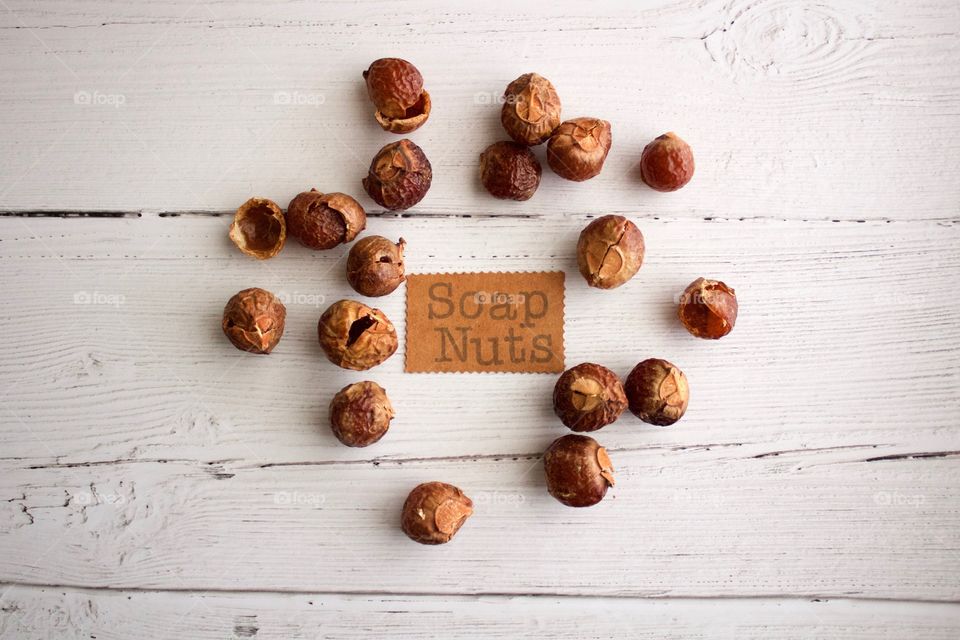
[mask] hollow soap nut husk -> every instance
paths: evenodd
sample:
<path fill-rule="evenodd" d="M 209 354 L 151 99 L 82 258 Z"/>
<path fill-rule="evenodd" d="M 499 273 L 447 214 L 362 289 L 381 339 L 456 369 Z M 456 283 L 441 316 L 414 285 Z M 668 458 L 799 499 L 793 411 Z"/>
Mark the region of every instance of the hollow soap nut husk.
<path fill-rule="evenodd" d="M 645 251 L 645 245 L 643 235 L 633 222 L 622 216 L 606 215 L 591 222 L 580 234 L 577 247 L 577 257 L 579 270 L 589 286 L 604 289 L 611 289 L 621 286 L 635 275 L 642 265 Z"/>
<path fill-rule="evenodd" d="M 627 400 L 623 386 L 617 375 L 608 368 L 592 363 L 582 363 L 565 371 L 558 379 L 554 389 L 553 401 L 555 413 L 569 429 L 579 432 L 589 432 L 597 430 L 616 421 L 627 407 Z"/>
<path fill-rule="evenodd" d="M 678 190 L 687 184 L 693 177 L 695 170 L 695 163 L 692 150 L 688 144 L 673 132 L 669 132 L 658 137 L 646 145 L 641 155 L 640 165 L 641 177 L 646 184 L 655 190 L 663 192 L 670 192 Z"/>
<path fill-rule="evenodd" d="M 407 138 L 385 145 L 374 157 L 369 168 L 368 176 L 362 180 L 363 187 L 371 198 L 380 205 L 390 210 L 404 210 L 413 206 L 423 199 L 430 187 L 432 180 L 432 166 L 421 148 Z"/>
<path fill-rule="evenodd" d="M 376 108 L 375 118 L 383 129 L 392 133 L 402 134 L 412 132 L 424 124 L 430 115 L 431 103 L 429 93 L 423 89 L 423 77 L 417 68 L 410 62 L 397 58 L 383 58 L 374 61 L 363 74 L 369 96 Z"/>
<path fill-rule="evenodd" d="M 261 260 L 271 258 L 278 254 L 284 246 L 287 233 L 285 217 L 277 204 L 266 198 L 255 197 L 248 200 L 237 209 L 229 230 L 229 236 L 232 242 L 245 254 Z"/>
<path fill-rule="evenodd" d="M 503 103 L 501 110 L 501 123 L 506 131 L 515 141 L 528 146 L 538 145 L 548 140 L 561 122 L 561 104 L 558 94 L 550 81 L 536 73 L 528 73 L 519 77 L 509 84 L 504 92 Z"/>
<path fill-rule="evenodd" d="M 549 493 L 560 502 L 571 507 L 587 507 L 599 503 L 607 493 L 607 489 L 615 484 L 613 474 L 613 465 L 605 449 L 595 440 L 588 436 L 570 434 L 561 437 L 553 442 L 544 455 L 544 463 Z"/>
<path fill-rule="evenodd" d="M 331 401 L 330 410 L 331 427 L 334 434 L 341 443 L 351 447 L 366 447 L 380 440 L 387 432 L 395 413 L 384 389 L 373 381 L 363 381 L 348 385 L 339 391 Z"/>
<path fill-rule="evenodd" d="M 734 327 L 738 314 L 738 305 L 735 290 L 721 281 L 699 278 L 687 287 L 681 296 L 678 308 L 678 315 L 684 327 L 694 336 L 706 339 L 719 339 L 730 333 Z"/>
<path fill-rule="evenodd" d="M 665 360 L 653 358 L 639 362 L 628 375 L 625 385 L 630 411 L 644 422 L 659 426 L 666 426 L 676 423 L 684 414 L 689 404 L 689 387 L 685 374 L 676 366 Z"/>
<path fill-rule="evenodd" d="M 314 189 L 300 193 L 289 203 L 286 214 L 287 229 L 290 235 L 296 238 L 306 247 L 317 250 L 329 250 L 341 244 L 351 242 L 366 226 L 366 214 L 360 203 L 350 196 L 342 193 L 335 192 L 324 194 Z"/>
<path fill-rule="evenodd" d="M 596 118 L 582 117 L 563 122 L 551 136 L 547 149 L 548 164 L 557 175 L 570 181 L 584 181 L 599 175 L 612 144 L 612 135 L 610 122 Z"/>
<path fill-rule="evenodd" d="M 541 165 L 531 150 L 523 144 L 510 141 L 498 141 L 489 146 L 480 154 L 480 180 L 485 189 L 495 198 L 522 201 L 530 199 L 536 191 L 540 183 L 542 172 Z"/>
<path fill-rule="evenodd" d="M 225 307 L 222 320 L 222 328 L 225 335 L 236 348 L 247 352 L 259 354 L 269 354 L 279 342 L 284 331 L 286 310 L 281 301 L 270 292 L 259 288 L 251 288 L 240 291 L 229 299 Z"/>
<path fill-rule="evenodd" d="M 371 235 L 363 238 L 352 246 L 349 253 L 346 266 L 347 279 L 353 289 L 362 295 L 372 297 L 383 296 L 393 292 L 405 279 L 405 272 L 403 251 L 406 243 L 402 237 L 396 244 L 383 236 Z"/>
<path fill-rule="evenodd" d="M 318 324 L 318 333 L 319 341 L 328 359 L 339 367 L 354 370 L 367 370 L 381 363 L 394 354 L 399 346 L 395 327 L 383 312 L 353 300 L 340 300 L 331 305 L 322 315 Z"/>
<path fill-rule="evenodd" d="M 449 542 L 473 512 L 473 502 L 458 488 L 452 485 L 440 482 L 428 482 L 419 485 L 410 492 L 403 506 L 401 517 L 401 527 L 405 534 L 416 542 L 427 545 L 443 544 Z"/>

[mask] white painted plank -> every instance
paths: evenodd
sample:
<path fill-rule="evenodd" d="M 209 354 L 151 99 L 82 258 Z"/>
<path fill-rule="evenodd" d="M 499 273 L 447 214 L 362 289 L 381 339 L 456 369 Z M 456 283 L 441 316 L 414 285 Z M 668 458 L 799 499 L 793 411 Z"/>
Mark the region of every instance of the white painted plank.
<path fill-rule="evenodd" d="M 188 637 L 196 640 L 353 638 L 362 635 L 380 638 L 508 638 L 655 639 L 710 638 L 733 640 L 808 640 L 812 638 L 953 640 L 960 631 L 960 606 L 954 604 L 781 600 L 684 600 L 672 601 L 583 598 L 482 597 L 352 596 L 292 594 L 112 592 L 15 586 L 5 594 L 0 612 L 0 635 L 27 640 L 47 638 L 117 640 L 148 637 Z"/>
<path fill-rule="evenodd" d="M 809 219 L 956 218 L 960 186 L 952 179 L 960 167 L 960 76 L 955 71 L 960 42 L 960 8 L 950 0 L 812 3 L 795 0 L 680 2 L 608 2 L 599 9 L 575 2 L 498 3 L 451 8 L 445 3 L 197 3 L 187 0 L 135 3 L 9 0 L 0 18 L 1 84 L 9 89 L 0 98 L 0 209 L 228 210 L 256 192 L 284 202 L 307 186 L 360 194 L 360 181 L 375 150 L 393 138 L 375 126 L 359 74 L 375 57 L 401 54 L 420 65 L 435 105 L 430 122 L 413 135 L 435 166 L 434 186 L 418 212 L 533 213 L 622 211 L 647 215 Z M 546 170 L 540 192 L 528 204 L 503 203 L 486 196 L 477 183 L 477 155 L 487 144 L 504 137 L 493 102 L 512 78 L 534 69 L 555 81 L 569 116 L 597 115 L 613 122 L 614 146 L 603 175 L 587 184 L 567 183 Z M 666 130 L 676 130 L 693 144 L 699 169 L 693 182 L 678 194 L 655 194 L 638 182 L 635 169 L 643 144 Z M 301 105 L 277 104 L 278 93 Z"/>

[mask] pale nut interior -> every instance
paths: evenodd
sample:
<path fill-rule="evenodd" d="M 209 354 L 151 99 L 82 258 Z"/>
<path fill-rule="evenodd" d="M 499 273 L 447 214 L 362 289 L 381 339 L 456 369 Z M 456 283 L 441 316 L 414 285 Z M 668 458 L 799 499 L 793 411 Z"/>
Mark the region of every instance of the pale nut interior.
<path fill-rule="evenodd" d="M 596 454 L 597 461 L 601 469 L 600 475 L 608 482 L 610 486 L 614 486 L 615 482 L 613 474 L 614 468 L 605 448 L 599 447 Z"/>
<path fill-rule="evenodd" d="M 452 534 L 460 527 L 463 521 L 473 513 L 472 506 L 454 498 L 449 498 L 439 505 L 435 511 L 435 523 L 438 530 L 445 534 Z"/>
<path fill-rule="evenodd" d="M 578 411 L 586 413 L 592 411 L 602 405 L 604 401 L 604 390 L 600 382 L 593 378 L 585 377 L 580 377 L 573 381 L 570 386 L 571 394 L 571 402 Z"/>

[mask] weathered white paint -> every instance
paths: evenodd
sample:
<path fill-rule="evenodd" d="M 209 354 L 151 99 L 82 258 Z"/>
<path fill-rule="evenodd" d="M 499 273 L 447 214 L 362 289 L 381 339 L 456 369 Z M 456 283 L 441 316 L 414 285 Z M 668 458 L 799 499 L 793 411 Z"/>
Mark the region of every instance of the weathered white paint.
<path fill-rule="evenodd" d="M 949 1 L 810 4 L 793 0 L 746 2 L 484 4 L 483 8 L 411 3 L 135 3 L 7 2 L 0 16 L 0 210 L 126 211 L 119 219 L 1 218 L 4 350 L 0 366 L 0 590 L 0 637 L 74 637 L 342 637 L 361 630 L 380 637 L 785 637 L 955 638 L 959 630 L 960 333 L 955 282 L 960 263 L 960 147 L 959 7 Z M 564 430 L 550 411 L 551 375 L 403 375 L 401 354 L 369 373 L 342 372 L 322 359 L 314 327 L 324 305 L 351 294 L 342 276 L 344 249 L 314 254 L 294 244 L 266 264 L 244 258 L 226 240 L 227 211 L 254 193 L 285 202 L 305 186 L 356 193 L 370 155 L 389 139 L 371 118 L 358 73 L 375 56 L 401 54 L 421 66 L 436 107 L 429 123 L 412 136 L 432 157 L 435 185 L 410 217 L 372 216 L 368 231 L 407 239 L 410 270 L 567 270 L 567 364 L 593 359 L 625 374 L 638 359 L 656 355 L 681 364 L 692 382 L 688 416 L 672 428 L 651 428 L 628 416 L 597 434 L 617 465 L 618 485 L 598 508 L 567 510 L 545 494 L 538 454 Z M 501 134 L 493 102 L 508 80 L 532 69 L 554 79 L 569 116 L 591 114 L 614 122 L 614 150 L 600 179 L 566 184 L 546 170 L 538 195 L 525 205 L 493 201 L 476 184 L 476 155 Z M 648 256 L 638 278 L 615 292 L 589 290 L 576 273 L 572 246 L 588 217 L 610 212 L 633 216 L 647 237 Z M 395 523 L 406 490 L 427 478 L 455 482 L 476 499 L 477 511 L 451 546 L 427 549 L 406 541 Z M 387 437 L 369 450 L 342 448 L 326 429 L 326 404 L 340 386 L 368 377 L 385 385 L 399 413 Z M 224 301 L 237 290 L 256 284 L 288 298 L 287 334 L 270 357 L 245 356 L 223 340 L 218 323 Z M 673 296 L 700 274 L 724 279 L 737 288 L 743 313 L 733 334 L 715 344 L 694 340 L 675 322 Z M 637 182 L 634 165 L 647 139 L 673 128 L 695 145 L 699 172 L 688 189 L 657 195 Z M 403 330 L 403 291 L 376 301 Z"/>

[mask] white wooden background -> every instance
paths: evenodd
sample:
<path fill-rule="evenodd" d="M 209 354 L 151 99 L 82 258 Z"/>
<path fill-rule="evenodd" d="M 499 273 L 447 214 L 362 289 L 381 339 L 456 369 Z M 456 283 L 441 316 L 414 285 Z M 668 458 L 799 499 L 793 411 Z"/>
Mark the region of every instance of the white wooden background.
<path fill-rule="evenodd" d="M 960 5 L 954 0 L 688 0 L 653 2 L 279 2 L 0 0 L 0 209 L 3 351 L 0 370 L 0 638 L 195 638 L 486 637 L 956 638 L 960 632 L 960 133 Z M 618 467 L 618 484 L 598 507 L 571 511 L 547 496 L 538 455 L 564 430 L 550 410 L 551 375 L 404 375 L 400 355 L 366 375 L 336 370 L 320 353 L 314 326 L 324 305 L 350 293 L 342 275 L 344 248 L 315 254 L 293 244 L 267 264 L 246 259 L 225 238 L 231 210 L 254 194 L 285 202 L 309 186 L 357 194 L 373 214 L 367 232 L 407 238 L 409 270 L 567 270 L 567 365 L 594 360 L 625 374 L 640 358 L 663 356 L 686 369 L 693 392 L 687 417 L 671 428 L 652 428 L 627 416 L 597 434 Z M 613 122 L 614 146 L 602 176 L 585 184 L 565 183 L 547 170 L 534 200 L 522 204 L 494 201 L 477 185 L 477 156 L 488 143 L 504 138 L 495 101 L 509 80 L 529 70 L 553 79 L 568 116 L 600 116 Z M 435 178 L 427 199 L 405 215 L 382 214 L 359 187 L 370 156 L 392 137 L 377 128 L 359 75 L 372 58 L 399 54 L 419 65 L 435 104 L 429 123 L 413 136 L 433 162 Z M 613 212 L 631 216 L 647 236 L 648 256 L 639 276 L 616 292 L 590 291 L 576 275 L 573 246 L 588 217 Z M 398 529 L 398 510 L 411 486 L 434 478 L 458 484 L 478 507 L 452 545 L 430 549 L 409 542 Z M 290 300 L 286 335 L 269 358 L 245 356 L 223 339 L 218 320 L 227 297 L 248 285 L 269 288 Z M 344 383 L 371 377 L 386 387 L 398 412 L 387 438 L 366 450 L 340 447 L 327 428 L 327 401 Z M 673 296 L 698 275 L 722 278 L 738 289 L 742 314 L 734 333 L 716 344 L 694 340 L 674 320 Z M 695 149 L 698 173 L 688 188 L 657 195 L 639 182 L 635 166 L 644 143 L 668 129 L 679 132 Z M 402 330 L 403 291 L 381 304 Z"/>

